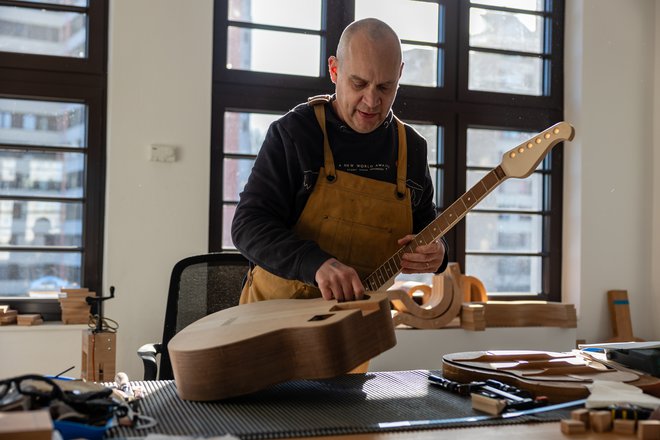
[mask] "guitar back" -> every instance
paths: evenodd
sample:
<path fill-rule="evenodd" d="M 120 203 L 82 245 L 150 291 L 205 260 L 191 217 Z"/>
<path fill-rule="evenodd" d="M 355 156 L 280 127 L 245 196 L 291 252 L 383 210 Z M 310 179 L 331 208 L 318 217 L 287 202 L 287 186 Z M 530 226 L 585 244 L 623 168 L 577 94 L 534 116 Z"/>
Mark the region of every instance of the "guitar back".
<path fill-rule="evenodd" d="M 396 341 L 387 292 L 372 292 L 367 300 L 341 303 L 319 299 L 298 300 L 294 299 L 264 301 L 247 304 L 223 310 L 198 320 L 178 333 L 168 345 L 177 391 L 182 399 L 200 401 L 217 400 L 250 393 L 287 380 L 298 379 L 318 379 L 334 377 L 347 372 L 366 361 L 394 346 Z"/>
<path fill-rule="evenodd" d="M 463 383 L 493 379 L 521 388 L 537 396 L 543 395 L 554 403 L 586 398 L 589 394 L 588 386 L 595 380 L 622 382 L 637 386 L 650 394 L 657 396 L 660 391 L 660 380 L 636 371 L 604 364 L 572 353 L 561 353 L 537 351 L 493 351 L 452 353 L 443 356 L 443 376 L 448 379 Z"/>

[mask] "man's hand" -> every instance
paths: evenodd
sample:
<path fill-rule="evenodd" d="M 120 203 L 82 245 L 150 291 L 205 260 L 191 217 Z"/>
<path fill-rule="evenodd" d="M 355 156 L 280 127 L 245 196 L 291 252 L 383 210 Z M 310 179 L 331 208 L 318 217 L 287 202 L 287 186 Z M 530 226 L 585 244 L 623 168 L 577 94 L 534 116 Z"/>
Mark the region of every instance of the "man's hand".
<path fill-rule="evenodd" d="M 325 261 L 317 271 L 315 276 L 315 280 L 321 292 L 322 296 L 325 300 L 335 299 L 339 302 L 348 301 L 359 300 L 363 299 L 365 290 L 356 271 L 351 267 L 343 264 L 334 258 Z"/>
<path fill-rule="evenodd" d="M 418 246 L 413 253 L 407 253 L 403 254 L 401 264 L 403 273 L 407 274 L 414 273 L 434 273 L 440 266 L 444 260 L 445 248 L 443 242 L 439 240 L 425 245 Z M 398 240 L 399 246 L 404 246 L 411 242 L 415 236 L 413 235 L 408 235 Z"/>

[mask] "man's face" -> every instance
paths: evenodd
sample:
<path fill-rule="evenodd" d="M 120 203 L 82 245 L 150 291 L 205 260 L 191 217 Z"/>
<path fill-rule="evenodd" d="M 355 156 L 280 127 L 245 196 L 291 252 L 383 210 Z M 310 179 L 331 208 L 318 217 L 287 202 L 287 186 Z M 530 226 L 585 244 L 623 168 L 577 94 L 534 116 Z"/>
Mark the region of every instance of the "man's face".
<path fill-rule="evenodd" d="M 403 66 L 400 60 L 400 54 L 398 45 L 395 41 L 383 42 L 374 42 L 358 32 L 351 39 L 341 59 L 331 56 L 328 61 L 331 78 L 336 87 L 336 99 L 333 103 L 333 108 L 342 120 L 358 133 L 368 133 L 380 126 L 386 117 L 395 99 Z"/>

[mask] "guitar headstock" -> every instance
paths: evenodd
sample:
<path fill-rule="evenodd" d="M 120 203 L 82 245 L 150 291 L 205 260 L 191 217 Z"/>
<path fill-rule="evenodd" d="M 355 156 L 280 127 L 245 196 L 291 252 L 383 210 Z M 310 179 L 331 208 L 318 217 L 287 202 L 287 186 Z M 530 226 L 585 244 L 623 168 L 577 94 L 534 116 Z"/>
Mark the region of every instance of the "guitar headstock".
<path fill-rule="evenodd" d="M 574 134 L 574 129 L 568 122 L 560 122 L 546 129 L 540 133 L 505 153 L 500 166 L 508 177 L 524 178 L 530 175 L 536 168 L 553 146 L 560 142 L 573 140 Z"/>

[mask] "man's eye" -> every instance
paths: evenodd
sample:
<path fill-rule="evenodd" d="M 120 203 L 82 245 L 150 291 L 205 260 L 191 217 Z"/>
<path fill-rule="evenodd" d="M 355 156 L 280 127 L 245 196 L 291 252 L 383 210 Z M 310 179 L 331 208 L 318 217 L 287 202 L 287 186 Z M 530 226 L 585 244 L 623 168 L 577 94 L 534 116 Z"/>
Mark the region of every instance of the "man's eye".
<path fill-rule="evenodd" d="M 361 89 L 365 87 L 365 83 L 353 83 L 354 88 L 359 89 Z"/>

